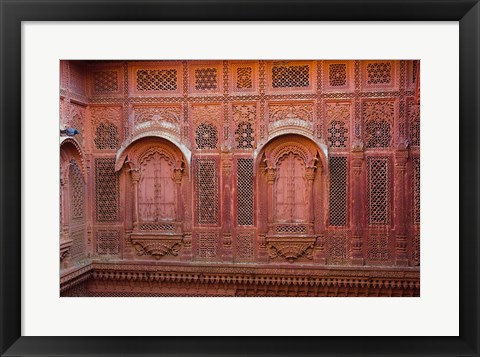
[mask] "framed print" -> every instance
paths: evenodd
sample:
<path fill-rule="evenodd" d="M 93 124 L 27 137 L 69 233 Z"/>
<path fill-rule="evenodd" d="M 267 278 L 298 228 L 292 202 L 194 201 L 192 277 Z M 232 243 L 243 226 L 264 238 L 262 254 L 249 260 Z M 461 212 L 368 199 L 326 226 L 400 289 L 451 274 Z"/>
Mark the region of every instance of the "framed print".
<path fill-rule="evenodd" d="M 26 4 L 2 0 L 2 154 L 1 165 L 2 355 L 93 355 L 122 354 L 197 355 L 224 354 L 359 355 L 478 355 L 478 147 L 478 45 L 479 9 L 478 1 L 376 2 L 213 2 L 37 2 Z"/>

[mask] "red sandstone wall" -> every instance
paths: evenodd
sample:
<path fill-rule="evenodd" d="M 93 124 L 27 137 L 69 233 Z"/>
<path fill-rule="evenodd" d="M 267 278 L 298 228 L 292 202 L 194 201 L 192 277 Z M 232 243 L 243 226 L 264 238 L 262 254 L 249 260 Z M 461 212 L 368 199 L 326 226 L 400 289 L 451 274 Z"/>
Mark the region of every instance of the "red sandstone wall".
<path fill-rule="evenodd" d="M 419 170 L 420 166 L 419 107 L 415 89 L 420 74 L 417 61 L 172 61 L 141 62 L 61 61 L 60 104 L 61 125 L 78 128 L 82 134 L 61 141 L 61 259 L 64 269 L 90 257 L 95 259 L 176 262 L 188 261 L 282 265 L 324 265 L 419 266 Z"/>

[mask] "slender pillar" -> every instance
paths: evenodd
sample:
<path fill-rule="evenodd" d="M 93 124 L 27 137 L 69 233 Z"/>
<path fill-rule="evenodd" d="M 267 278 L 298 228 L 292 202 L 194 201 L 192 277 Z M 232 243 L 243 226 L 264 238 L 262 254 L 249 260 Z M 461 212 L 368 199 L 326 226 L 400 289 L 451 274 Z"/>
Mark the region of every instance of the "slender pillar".
<path fill-rule="evenodd" d="M 314 214 L 314 205 L 313 186 L 315 175 L 315 166 L 311 166 L 313 167 L 306 167 L 305 176 L 307 180 L 307 196 L 309 199 L 308 206 L 309 204 L 308 211 L 308 216 L 307 218 L 310 225 L 309 230 L 311 229 L 313 230 L 308 233 L 313 233 Z"/>
<path fill-rule="evenodd" d="M 396 236 L 395 247 L 395 265 L 403 266 L 408 265 L 406 232 L 405 229 L 405 182 L 406 164 L 408 157 L 408 150 L 405 148 L 395 151 L 395 183 L 394 188 L 395 192 L 395 232 Z"/>
<path fill-rule="evenodd" d="M 276 176 L 276 169 L 271 167 L 267 167 L 266 177 L 267 179 L 267 204 L 268 202 L 267 212 L 268 232 L 272 234 L 272 228 L 274 220 L 274 197 L 273 188 Z"/>
<path fill-rule="evenodd" d="M 184 215 L 183 210 L 182 191 L 181 182 L 182 184 L 183 169 L 181 168 L 175 168 L 174 171 L 174 181 L 176 185 L 176 194 L 177 198 L 176 211 L 176 219 L 178 222 L 182 222 L 183 220 Z"/>
<path fill-rule="evenodd" d="M 352 198 L 353 202 L 352 217 L 352 239 L 351 262 L 354 265 L 363 265 L 364 263 L 363 250 L 362 252 L 363 223 L 362 221 L 364 208 L 361 182 L 363 162 L 364 162 L 364 154 L 362 149 L 352 152 L 352 163 L 353 177 Z"/>
<path fill-rule="evenodd" d="M 134 229 L 138 229 L 139 220 L 138 205 L 138 184 L 140 177 L 140 173 L 138 169 L 132 169 L 128 172 L 130 172 L 132 180 L 133 198 L 133 213 Z"/>

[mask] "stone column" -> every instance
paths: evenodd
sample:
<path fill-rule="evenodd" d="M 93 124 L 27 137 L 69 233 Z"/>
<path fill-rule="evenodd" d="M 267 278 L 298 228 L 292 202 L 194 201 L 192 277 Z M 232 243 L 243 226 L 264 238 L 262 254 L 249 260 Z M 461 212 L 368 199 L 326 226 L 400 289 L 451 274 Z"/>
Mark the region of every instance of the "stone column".
<path fill-rule="evenodd" d="M 395 152 L 395 185 L 394 183 L 395 205 L 395 265 L 404 266 L 408 265 L 406 232 L 405 229 L 405 184 L 406 164 L 408 157 L 408 150 L 403 147 Z"/>
<path fill-rule="evenodd" d="M 274 195 L 273 188 L 276 176 L 276 169 L 271 167 L 267 167 L 266 171 L 267 185 L 267 215 L 268 231 L 271 235 L 272 233 L 274 218 L 274 208 L 275 210 L 274 201 Z"/>
<path fill-rule="evenodd" d="M 315 166 L 311 166 L 313 167 L 306 167 L 305 176 L 305 177 L 307 181 L 307 196 L 309 199 L 308 206 L 309 204 L 308 211 L 308 215 L 307 219 L 309 224 L 310 224 L 309 229 L 309 234 L 313 234 L 314 212 L 314 203 L 313 186 L 315 175 Z"/>
<path fill-rule="evenodd" d="M 183 221 L 184 212 L 183 214 L 182 190 L 181 183 L 182 183 L 183 169 L 181 168 L 175 168 L 174 171 L 174 181 L 176 185 L 176 195 L 177 197 L 176 202 L 177 200 L 176 209 L 176 219 L 179 223 Z"/>
<path fill-rule="evenodd" d="M 353 179 L 352 196 L 353 206 L 351 218 L 352 220 L 352 240 L 351 261 L 352 265 L 364 265 L 363 248 L 363 215 L 364 209 L 362 189 L 361 179 L 362 177 L 362 169 L 364 161 L 364 154 L 362 149 L 352 152 L 352 163 Z"/>
<path fill-rule="evenodd" d="M 130 172 L 132 180 L 133 200 L 133 226 L 134 230 L 139 228 L 138 227 L 139 223 L 138 202 L 138 183 L 140 178 L 140 174 L 139 169 L 132 169 L 128 172 Z"/>
<path fill-rule="evenodd" d="M 62 198 L 61 206 L 62 208 L 60 213 L 61 217 L 60 216 L 61 222 L 61 240 L 68 240 L 69 213 L 68 190 L 68 178 L 65 177 L 60 180 L 61 200 Z"/>

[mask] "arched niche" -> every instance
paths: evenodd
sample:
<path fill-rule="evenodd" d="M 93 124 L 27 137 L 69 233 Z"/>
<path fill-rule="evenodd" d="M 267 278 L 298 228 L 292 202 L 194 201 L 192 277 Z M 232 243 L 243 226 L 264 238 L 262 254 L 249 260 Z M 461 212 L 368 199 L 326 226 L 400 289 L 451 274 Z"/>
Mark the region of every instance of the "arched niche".
<path fill-rule="evenodd" d="M 77 259 L 85 254 L 85 239 L 84 232 L 86 217 L 86 173 L 83 153 L 80 146 L 74 138 L 62 137 L 60 143 L 60 244 L 60 262 L 65 268 L 72 259 Z M 72 246 L 76 240 L 76 251 L 72 253 Z"/>
<path fill-rule="evenodd" d="M 264 235 L 270 259 L 284 258 L 291 262 L 299 258 L 311 259 L 317 236 L 322 233 L 324 225 L 324 206 L 326 189 L 324 175 L 327 160 L 324 153 L 315 142 L 304 136 L 293 134 L 287 134 L 273 138 L 267 143 L 258 154 L 256 164 L 257 176 L 258 205 L 259 209 L 258 220 L 260 233 Z"/>
<path fill-rule="evenodd" d="M 127 199 L 126 216 L 132 221 L 127 225 L 132 227 L 130 240 L 135 249 L 138 256 L 150 256 L 158 259 L 164 256 L 177 257 L 183 244 L 182 242 L 185 231 L 189 231 L 189 225 L 185 223 L 184 216 L 188 192 L 188 167 L 186 159 L 181 150 L 173 143 L 163 138 L 153 137 L 144 137 L 130 144 L 125 154 L 121 173 L 127 177 Z"/>

